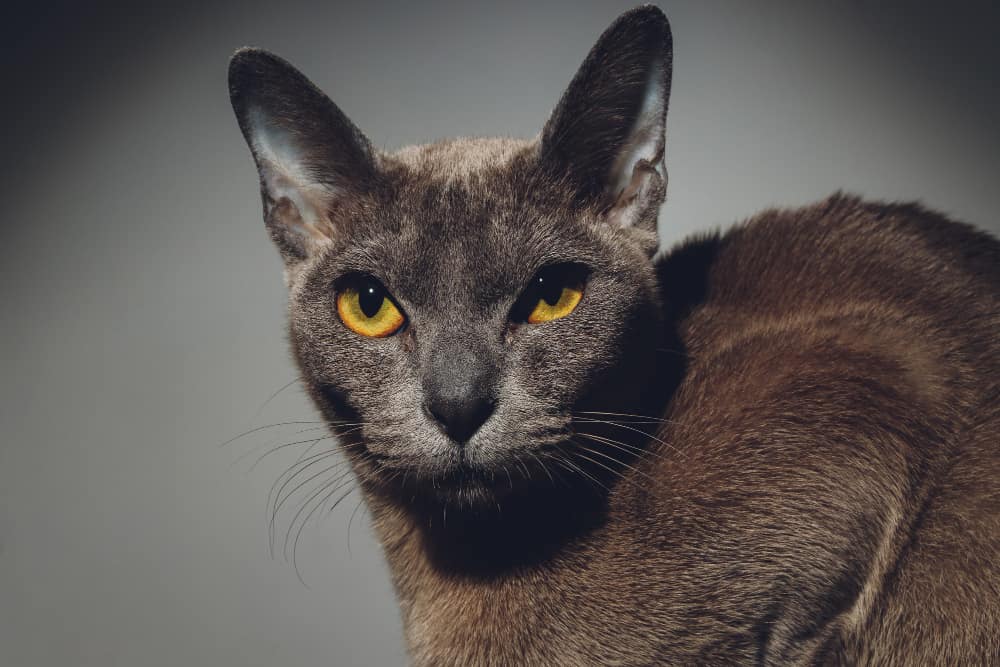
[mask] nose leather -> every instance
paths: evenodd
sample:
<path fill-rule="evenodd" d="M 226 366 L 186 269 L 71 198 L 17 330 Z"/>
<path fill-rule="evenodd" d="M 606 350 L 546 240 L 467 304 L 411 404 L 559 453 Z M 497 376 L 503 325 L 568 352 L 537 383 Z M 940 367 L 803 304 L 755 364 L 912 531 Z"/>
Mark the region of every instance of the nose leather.
<path fill-rule="evenodd" d="M 428 411 L 447 435 L 461 444 L 465 443 L 493 413 L 493 403 L 491 399 L 486 399 L 472 395 L 468 396 L 457 396 L 452 399 L 439 400 L 428 402 Z"/>

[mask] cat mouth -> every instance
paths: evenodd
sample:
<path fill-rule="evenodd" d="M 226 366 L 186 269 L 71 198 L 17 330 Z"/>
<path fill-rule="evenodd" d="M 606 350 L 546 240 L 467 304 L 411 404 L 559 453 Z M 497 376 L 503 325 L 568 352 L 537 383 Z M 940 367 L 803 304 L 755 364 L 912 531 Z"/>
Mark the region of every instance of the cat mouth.
<path fill-rule="evenodd" d="M 529 481 L 511 470 L 476 467 L 468 464 L 460 464 L 440 473 L 432 478 L 429 485 L 425 485 L 424 494 L 429 493 L 432 500 L 441 504 L 471 507 L 493 507 L 505 499 L 512 496 L 525 493 Z"/>
<path fill-rule="evenodd" d="M 506 479 L 502 465 L 486 465 L 473 461 L 469 455 L 463 450 L 459 450 L 449 456 L 447 461 L 439 461 L 435 470 L 430 471 L 415 479 L 437 489 L 453 490 L 471 487 L 487 487 L 491 488 L 499 485 L 501 481 Z"/>
<path fill-rule="evenodd" d="M 524 492 L 526 488 L 549 481 L 548 477 L 537 464 L 537 458 L 530 456 L 510 456 L 500 460 L 480 461 L 461 448 L 457 448 L 437 457 L 430 466 L 427 461 L 413 462 L 390 461 L 383 457 L 377 457 L 380 461 L 386 483 L 397 490 L 401 496 L 407 498 L 422 498 L 437 503 L 473 506 L 486 504 L 490 506 L 511 495 Z"/>

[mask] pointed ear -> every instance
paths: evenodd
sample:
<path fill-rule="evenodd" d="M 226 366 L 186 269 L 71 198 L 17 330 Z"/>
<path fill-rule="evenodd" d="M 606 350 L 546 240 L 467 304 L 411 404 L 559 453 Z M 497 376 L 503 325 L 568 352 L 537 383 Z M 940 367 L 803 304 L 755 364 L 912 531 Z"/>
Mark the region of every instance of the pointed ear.
<path fill-rule="evenodd" d="M 229 64 L 229 87 L 231 100 L 241 130 L 250 148 L 259 171 L 265 221 L 273 239 L 288 262 L 304 259 L 339 232 L 336 212 L 373 186 L 376 170 L 372 149 L 368 141 L 335 104 L 298 71 L 283 59 L 262 50 L 246 48 L 236 51 Z"/>
<path fill-rule="evenodd" d="M 668 20 L 658 8 L 646 5 L 622 14 L 601 36 L 578 71 L 543 130 L 540 151 L 543 167 L 558 178 L 569 182 L 582 200 L 597 203 L 608 219 L 622 226 L 636 226 L 655 233 L 658 208 L 665 194 L 666 177 L 663 162 L 665 123 L 671 79 L 672 41 Z"/>

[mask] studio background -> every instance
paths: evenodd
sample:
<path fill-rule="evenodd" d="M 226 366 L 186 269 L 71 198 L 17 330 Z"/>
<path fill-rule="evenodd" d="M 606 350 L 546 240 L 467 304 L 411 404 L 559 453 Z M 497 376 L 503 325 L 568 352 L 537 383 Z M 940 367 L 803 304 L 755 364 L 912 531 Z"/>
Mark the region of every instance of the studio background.
<path fill-rule="evenodd" d="M 631 2 L 394 4 L 236 2 L 211 6 L 21 6 L 6 19 L 3 30 L 2 301 L 0 409 L 0 666 L 199 666 L 399 665 L 405 663 L 400 624 L 385 566 L 356 493 L 304 529 L 297 552 L 302 584 L 292 563 L 269 554 L 265 504 L 271 484 L 302 450 L 292 446 L 248 469 L 270 447 L 299 439 L 295 425 L 260 431 L 221 447 L 224 441 L 257 426 L 317 418 L 296 384 L 267 399 L 296 376 L 285 342 L 281 263 L 263 228 L 256 172 L 229 107 L 225 71 L 231 51 L 246 44 L 267 48 L 290 60 L 330 95 L 375 144 L 389 149 L 452 135 L 535 135 L 597 36 Z M 954 217 L 1000 233 L 1000 49 L 995 38 L 996 16 L 983 6 L 889 2 L 662 2 L 674 31 L 674 70 L 666 158 L 671 181 L 660 227 L 668 244 L 696 230 L 728 225 L 767 206 L 805 204 L 840 188 L 879 199 L 917 199 Z"/>

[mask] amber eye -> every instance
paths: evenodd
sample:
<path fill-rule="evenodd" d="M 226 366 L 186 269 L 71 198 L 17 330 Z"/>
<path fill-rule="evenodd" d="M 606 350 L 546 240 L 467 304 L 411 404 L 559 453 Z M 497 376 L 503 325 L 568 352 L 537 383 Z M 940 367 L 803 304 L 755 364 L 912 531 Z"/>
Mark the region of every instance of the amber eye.
<path fill-rule="evenodd" d="M 336 302 L 338 314 L 345 325 L 354 332 L 367 337 L 387 337 L 398 331 L 405 322 L 405 317 L 389 296 L 384 287 L 375 279 L 368 275 L 347 280 L 337 291 Z"/>
<path fill-rule="evenodd" d="M 532 324 L 538 324 L 562 318 L 573 312 L 582 299 L 585 279 L 585 270 L 578 265 L 568 264 L 549 267 L 539 272 L 532 280 L 515 309 L 515 317 Z"/>

